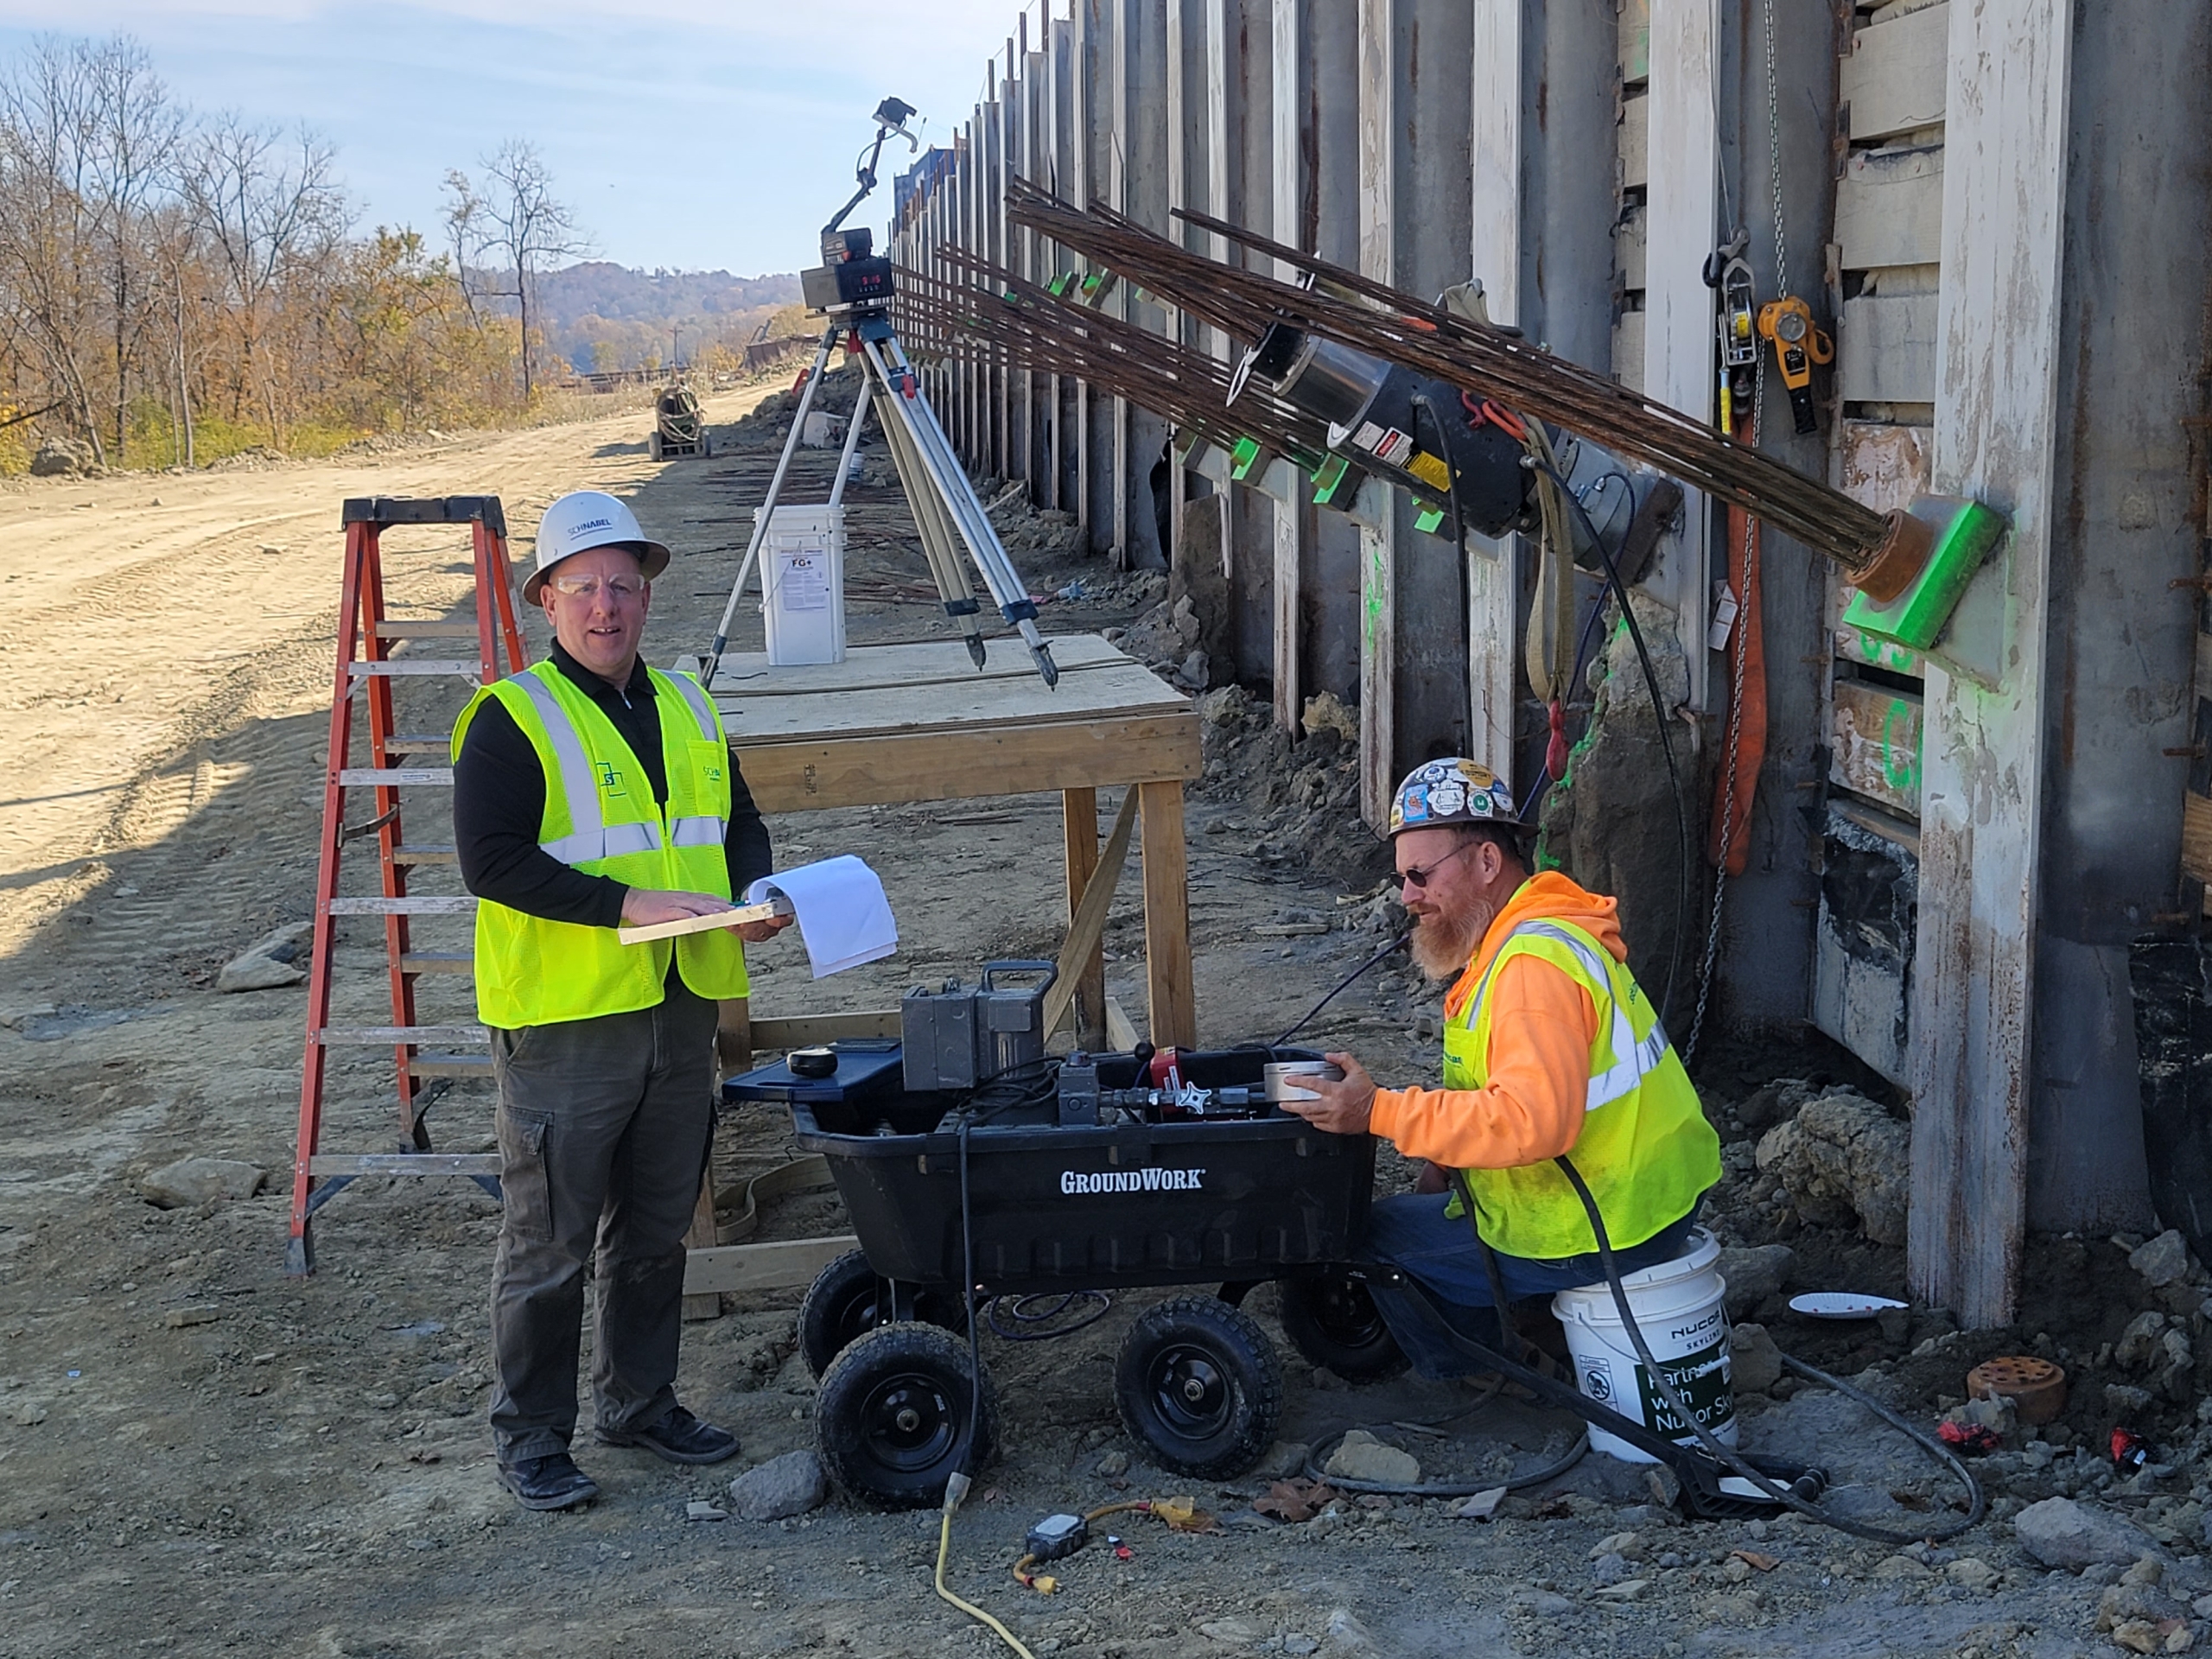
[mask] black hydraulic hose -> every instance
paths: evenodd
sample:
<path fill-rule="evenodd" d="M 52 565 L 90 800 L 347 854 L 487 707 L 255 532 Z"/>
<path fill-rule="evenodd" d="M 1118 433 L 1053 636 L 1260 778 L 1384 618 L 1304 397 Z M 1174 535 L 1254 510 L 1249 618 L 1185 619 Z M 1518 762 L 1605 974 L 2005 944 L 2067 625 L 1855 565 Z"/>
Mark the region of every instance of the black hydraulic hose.
<path fill-rule="evenodd" d="M 963 1115 L 957 1131 L 958 1166 L 963 1278 L 961 1293 L 966 1312 L 970 1364 L 970 1395 L 967 1444 L 955 1473 L 963 1496 L 972 1478 L 979 1446 L 981 1409 L 983 1385 L 980 1353 L 979 1319 L 973 1299 L 976 1283 L 969 1176 L 969 1147 L 970 1117 Z"/>
<path fill-rule="evenodd" d="M 1460 1497 L 1501 1488 L 1510 1493 L 1541 1485 L 1562 1475 L 1581 1460 L 1590 1448 L 1586 1428 L 1560 1458 L 1534 1470 L 1505 1478 L 1471 1482 L 1456 1481 L 1408 1484 L 1369 1481 L 1327 1474 L 1322 1468 L 1322 1453 L 1344 1436 L 1319 1443 L 1309 1453 L 1302 1470 L 1307 1478 L 1326 1483 L 1332 1489 L 1359 1495 L 1440 1498 Z"/>
<path fill-rule="evenodd" d="M 1688 920 L 1693 859 L 1686 793 L 1671 742 L 1670 719 L 1654 667 L 1613 555 L 1599 537 L 1586 509 L 1556 468 L 1529 457 L 1523 463 L 1545 473 L 1557 484 L 1596 549 L 1636 649 L 1650 696 L 1674 798 L 1678 839 L 1678 883 L 1675 920 L 1670 948 L 1664 994 L 1657 1005 L 1662 1019 L 1670 1012 Z"/>
<path fill-rule="evenodd" d="M 1387 944 L 1348 974 L 1296 1021 L 1274 1039 L 1269 1047 L 1283 1046 L 1294 1035 L 1314 1020 L 1337 995 L 1391 955 L 1408 947 L 1416 929 L 1409 925 Z"/>
<path fill-rule="evenodd" d="M 1783 1355 L 1784 1363 L 1792 1372 L 1819 1382 L 1865 1406 L 1946 1465 L 1966 1486 L 1971 1499 L 1965 1518 L 1940 1527 L 1899 1532 L 1841 1517 L 1773 1482 L 1707 1429 L 1684 1400 L 1648 1346 L 1634 1315 L 1597 1202 L 1575 1166 L 1564 1154 L 1554 1160 L 1580 1199 L 1588 1216 L 1616 1310 L 1643 1367 L 1667 1404 L 1694 1434 L 1701 1447 L 1770 1500 L 1830 1528 L 1874 1541 L 1901 1547 L 1955 1536 L 1978 1524 L 1986 1510 L 1986 1494 L 1963 1462 L 1948 1448 L 1870 1395 L 1814 1367 Z"/>

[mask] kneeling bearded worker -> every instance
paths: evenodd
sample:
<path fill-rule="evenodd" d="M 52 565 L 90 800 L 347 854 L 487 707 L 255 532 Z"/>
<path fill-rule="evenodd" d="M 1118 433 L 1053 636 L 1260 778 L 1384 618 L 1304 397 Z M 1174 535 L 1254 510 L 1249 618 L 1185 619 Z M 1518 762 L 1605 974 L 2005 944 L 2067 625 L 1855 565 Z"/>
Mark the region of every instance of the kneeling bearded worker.
<path fill-rule="evenodd" d="M 1362 1254 L 1420 1281 L 1453 1326 L 1492 1345 L 1501 1336 L 1489 1274 L 1459 1192 L 1445 1192 L 1445 1172 L 1457 1172 L 1474 1205 L 1474 1230 L 1494 1254 L 1508 1304 L 1599 1281 L 1605 1276 L 1588 1214 L 1556 1159 L 1568 1157 L 1596 1199 L 1619 1271 L 1627 1274 L 1685 1255 L 1701 1198 L 1721 1176 L 1719 1140 L 1654 1010 L 1629 970 L 1614 899 L 1589 893 L 1559 872 L 1532 874 L 1510 791 L 1485 768 L 1461 758 L 1419 766 L 1397 789 L 1389 824 L 1402 900 L 1415 921 L 1413 958 L 1431 981 L 1453 981 L 1446 1000 L 1442 1089 L 1382 1089 L 1351 1053 L 1329 1053 L 1343 1080 L 1298 1079 L 1314 1097 L 1282 1105 L 1332 1134 L 1374 1134 L 1435 1167 L 1419 1192 L 1376 1200 Z M 1419 1371 L 1433 1378 L 1480 1369 L 1452 1343 L 1408 1288 L 1370 1287 L 1383 1320 Z"/>

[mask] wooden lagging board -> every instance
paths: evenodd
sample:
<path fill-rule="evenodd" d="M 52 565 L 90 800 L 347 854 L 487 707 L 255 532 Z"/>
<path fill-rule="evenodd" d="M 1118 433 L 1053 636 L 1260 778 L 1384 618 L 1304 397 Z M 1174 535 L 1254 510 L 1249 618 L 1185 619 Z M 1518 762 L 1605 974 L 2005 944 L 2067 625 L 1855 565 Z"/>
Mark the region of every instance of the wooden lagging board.
<path fill-rule="evenodd" d="M 2202 912 L 2212 917 L 2212 792 L 2208 792 L 2208 784 L 2212 784 L 2212 635 L 2200 631 L 2196 637 L 2193 741 L 2201 751 L 2192 759 L 2189 785 L 2184 792 L 2181 864 L 2184 875 L 2207 886 Z"/>

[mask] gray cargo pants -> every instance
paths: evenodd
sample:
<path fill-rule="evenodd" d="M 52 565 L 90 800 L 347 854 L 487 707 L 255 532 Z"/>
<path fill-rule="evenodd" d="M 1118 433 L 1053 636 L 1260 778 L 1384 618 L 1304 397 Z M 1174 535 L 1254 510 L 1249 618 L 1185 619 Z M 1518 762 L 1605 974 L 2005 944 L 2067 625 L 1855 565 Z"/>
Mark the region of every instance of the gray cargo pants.
<path fill-rule="evenodd" d="M 592 1370 L 599 1426 L 629 1429 L 657 1422 L 674 1404 L 687 1231 L 701 1185 L 712 1128 L 716 1003 L 696 996 L 671 975 L 664 1001 L 646 1010 L 492 1033 L 505 1208 L 494 1269 L 491 1313 L 498 1384 L 490 1412 L 498 1456 L 504 1465 L 567 1450 L 575 1427 L 585 1261 L 595 1251 L 597 1300 Z"/>

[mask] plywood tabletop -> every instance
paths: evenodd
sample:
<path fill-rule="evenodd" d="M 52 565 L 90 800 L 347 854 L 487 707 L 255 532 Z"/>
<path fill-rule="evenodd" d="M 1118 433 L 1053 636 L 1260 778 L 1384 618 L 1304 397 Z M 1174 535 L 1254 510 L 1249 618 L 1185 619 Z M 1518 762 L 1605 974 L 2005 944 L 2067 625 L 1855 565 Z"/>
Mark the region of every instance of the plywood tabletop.
<path fill-rule="evenodd" d="M 1041 727 L 1132 717 L 1196 719 L 1192 703 L 1146 668 L 1096 636 L 1077 634 L 1051 642 L 1062 673 L 1058 687 L 1046 687 L 1018 640 L 991 639 L 985 670 L 977 671 L 960 642 L 855 648 L 843 664 L 772 670 L 757 656 L 725 658 L 715 696 L 734 745 L 743 751 L 762 744 L 911 734 L 985 727 Z"/>
<path fill-rule="evenodd" d="M 765 652 L 734 652 L 723 657 L 712 690 L 716 702 L 727 710 L 733 702 L 751 698 L 982 679 L 1029 679 L 1041 684 L 1028 650 L 1018 639 L 1002 637 L 986 639 L 986 666 L 977 671 L 963 642 L 945 640 L 852 647 L 842 664 L 771 667 Z M 1100 667 L 1141 666 L 1096 634 L 1047 637 L 1054 661 L 1064 676 Z"/>

